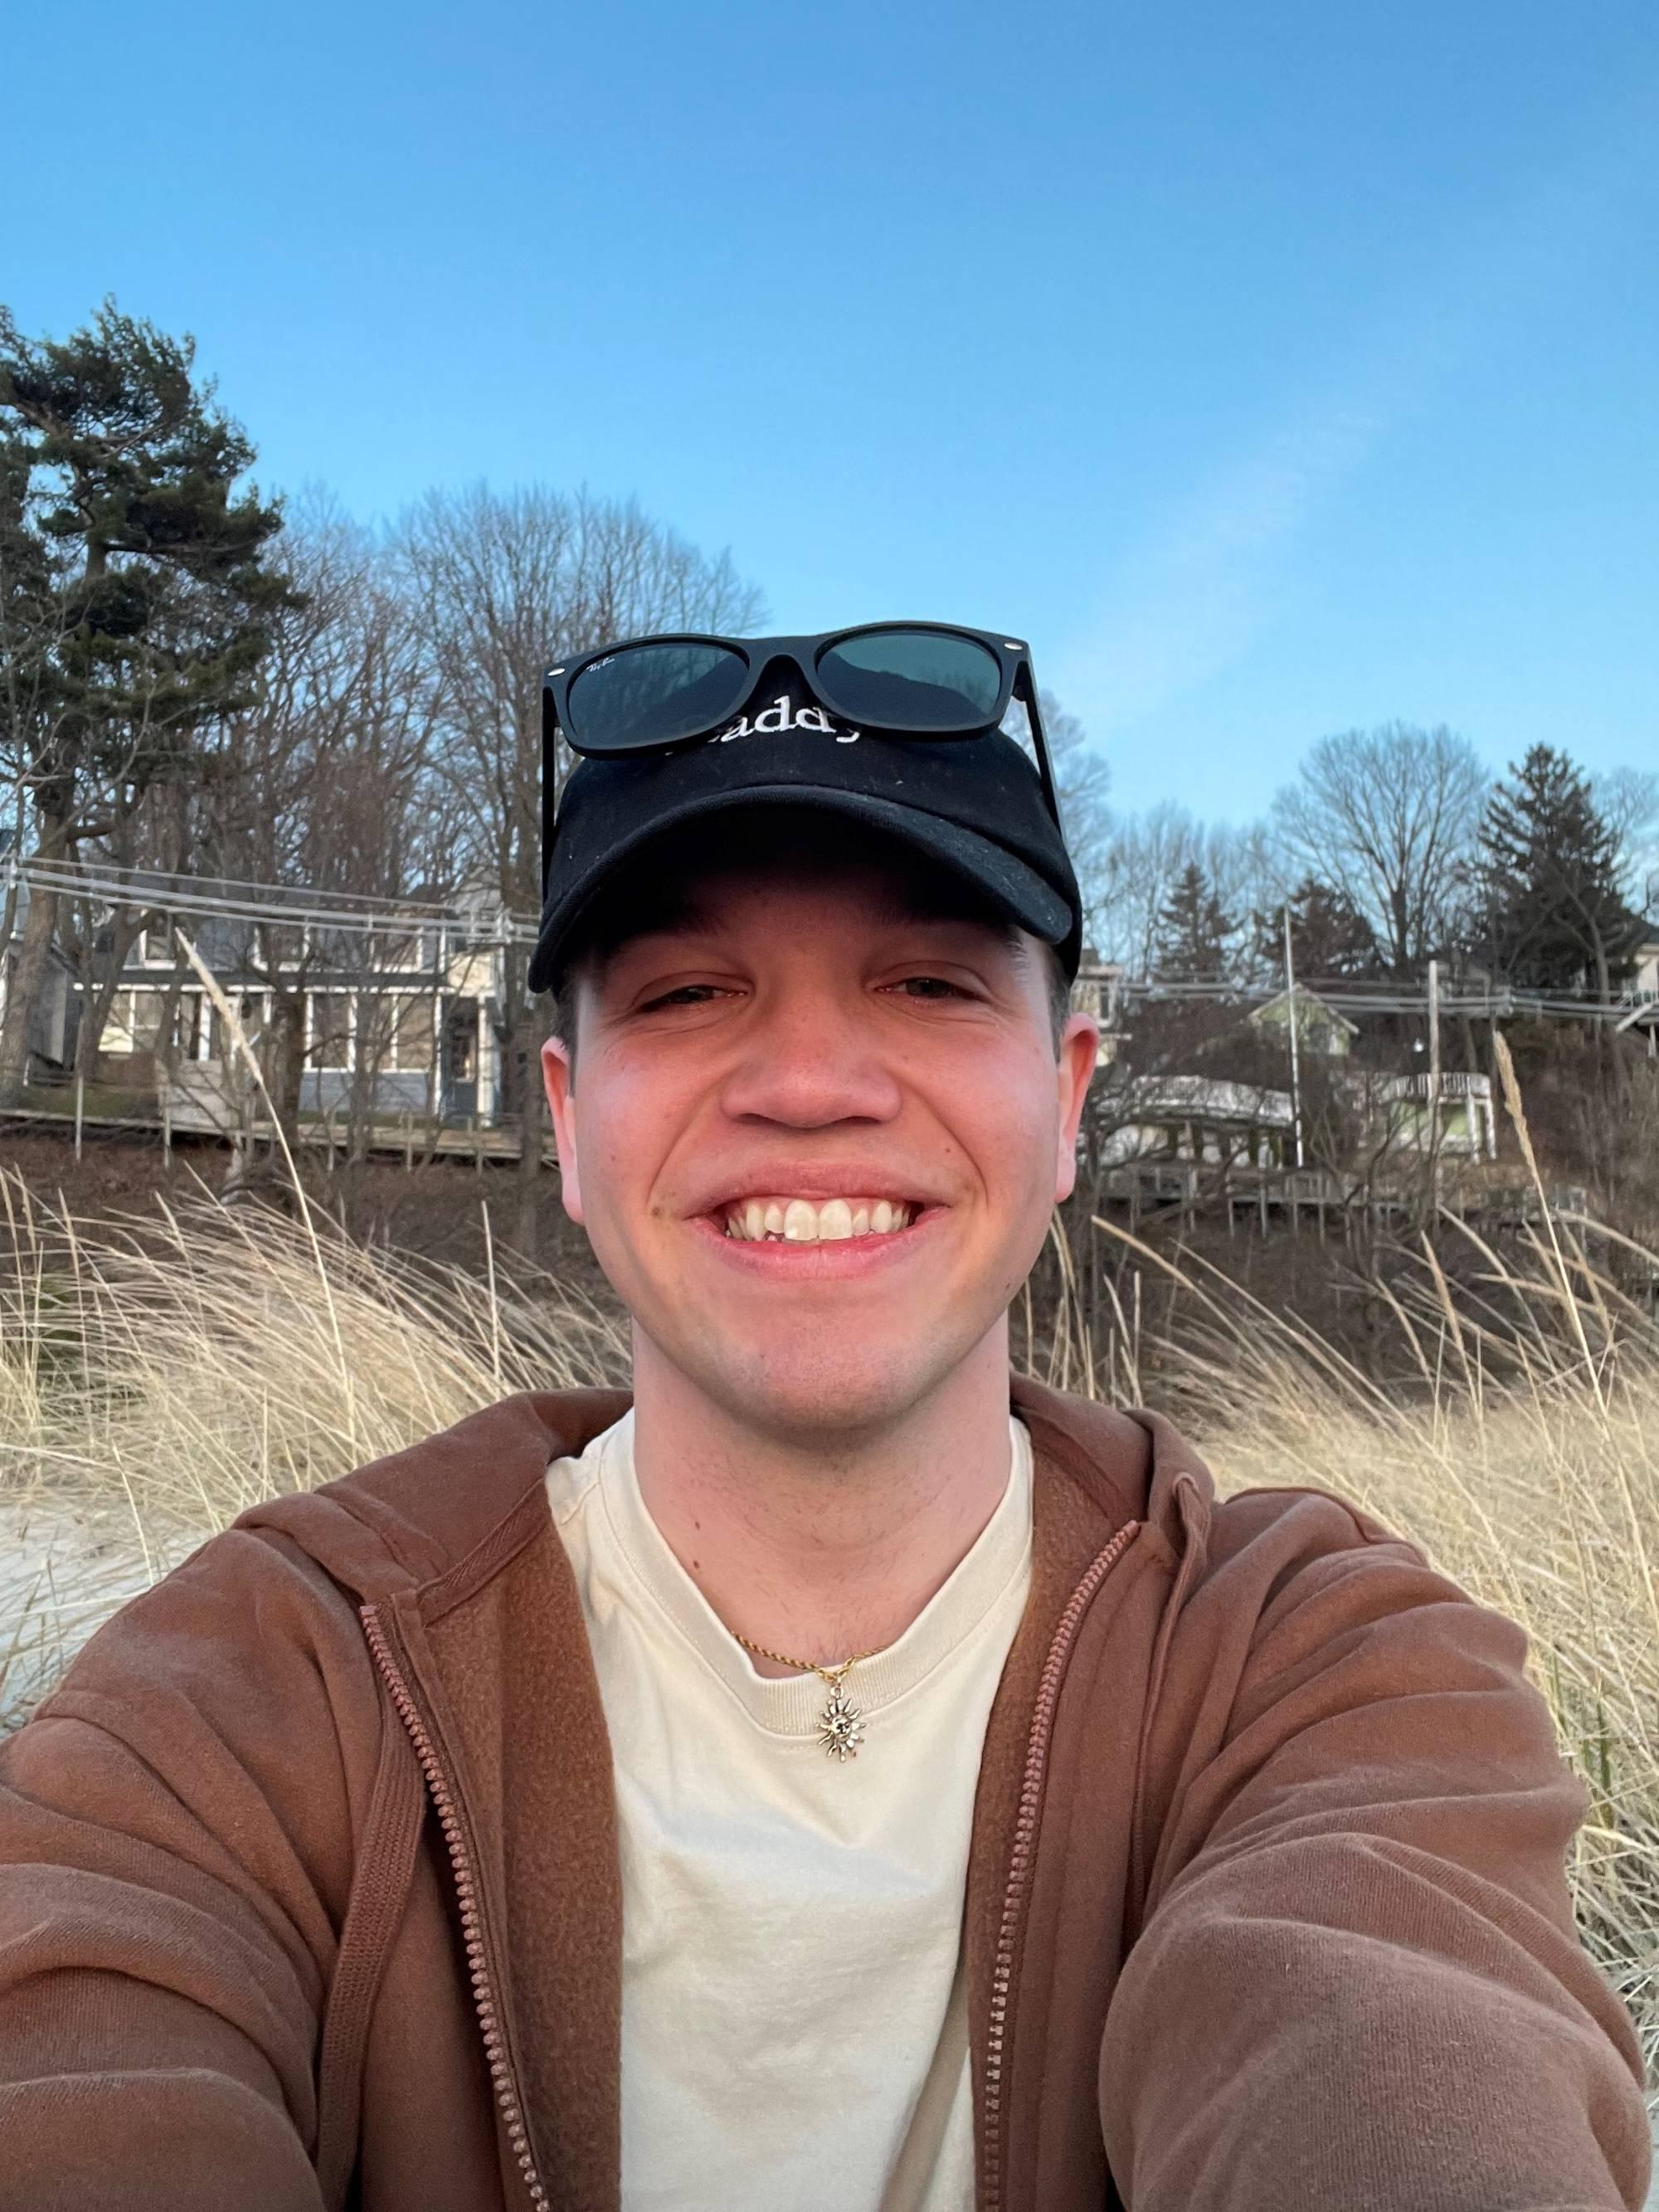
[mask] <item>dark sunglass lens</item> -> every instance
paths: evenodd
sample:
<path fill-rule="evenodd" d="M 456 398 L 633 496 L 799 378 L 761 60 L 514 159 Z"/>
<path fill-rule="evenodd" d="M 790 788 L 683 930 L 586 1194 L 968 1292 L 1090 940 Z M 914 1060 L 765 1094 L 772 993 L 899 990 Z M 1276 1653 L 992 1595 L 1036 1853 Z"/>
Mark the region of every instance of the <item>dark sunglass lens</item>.
<path fill-rule="evenodd" d="M 582 670 L 571 684 L 568 702 L 569 739 L 582 750 L 634 751 L 675 743 L 713 729 L 730 714 L 749 672 L 743 656 L 726 647 L 700 642 L 665 642 L 623 647 Z"/>
<path fill-rule="evenodd" d="M 895 626 L 843 639 L 819 656 L 818 676 L 840 711 L 859 722 L 897 731 L 960 730 L 984 726 L 994 719 L 1002 686 L 1001 668 L 995 655 L 970 638 Z"/>

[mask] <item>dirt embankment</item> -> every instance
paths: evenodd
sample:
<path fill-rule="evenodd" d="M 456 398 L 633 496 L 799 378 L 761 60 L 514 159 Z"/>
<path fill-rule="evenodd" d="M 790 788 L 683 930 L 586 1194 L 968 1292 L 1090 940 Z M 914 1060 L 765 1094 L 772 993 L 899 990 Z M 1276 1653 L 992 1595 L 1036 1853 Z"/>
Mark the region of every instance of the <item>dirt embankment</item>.
<path fill-rule="evenodd" d="M 356 1242 L 395 1249 L 484 1276 L 492 1244 L 499 1265 L 530 1244 L 527 1257 L 578 1291 L 609 1298 L 584 1232 L 564 1213 L 556 1171 L 538 1176 L 532 1211 L 533 1234 L 525 1237 L 526 1212 L 516 1163 L 439 1160 L 406 1170 L 395 1158 L 337 1166 L 331 1174 L 320 1159 L 301 1158 L 301 1169 L 310 1204 L 329 1213 Z M 71 1132 L 0 1121 L 0 1168 L 12 1168 L 44 1203 L 64 1206 L 79 1220 L 150 1213 L 158 1198 L 199 1190 L 222 1191 L 231 1171 L 232 1154 L 218 1141 L 179 1136 L 167 1155 L 157 1137 L 88 1133 L 77 1162 Z M 281 1203 L 287 1176 L 278 1161 L 276 1172 L 258 1185 L 261 1195 Z"/>

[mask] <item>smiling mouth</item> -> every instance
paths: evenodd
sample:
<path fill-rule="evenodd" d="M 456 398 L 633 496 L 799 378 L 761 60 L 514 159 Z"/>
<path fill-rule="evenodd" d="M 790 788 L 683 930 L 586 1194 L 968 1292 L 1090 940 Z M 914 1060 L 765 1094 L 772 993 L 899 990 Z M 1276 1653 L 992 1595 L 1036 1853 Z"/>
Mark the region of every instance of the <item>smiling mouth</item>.
<path fill-rule="evenodd" d="M 724 1234 L 742 1242 L 817 1243 L 894 1234 L 908 1227 L 921 1209 L 915 1202 L 879 1198 L 834 1198 L 821 1201 L 782 1195 L 740 1200 L 724 1210 Z"/>

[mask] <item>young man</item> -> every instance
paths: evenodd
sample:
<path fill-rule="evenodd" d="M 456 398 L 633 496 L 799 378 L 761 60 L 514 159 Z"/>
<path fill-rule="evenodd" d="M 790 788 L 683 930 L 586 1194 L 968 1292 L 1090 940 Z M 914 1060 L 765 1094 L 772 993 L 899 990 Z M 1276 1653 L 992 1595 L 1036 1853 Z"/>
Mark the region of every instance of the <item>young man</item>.
<path fill-rule="evenodd" d="M 583 752 L 554 823 L 534 983 L 558 994 L 546 1069 L 568 1203 L 634 1319 L 635 1392 L 518 1398 L 321 1492 L 258 1507 L 106 1627 L 4 1755 L 0 1813 L 0 2207 L 722 2212 L 1565 2212 L 1640 2205 L 1649 2158 L 1632 2023 L 1577 1943 L 1562 1868 L 1586 1795 L 1560 1761 L 1514 1624 L 1470 1602 L 1407 1543 L 1322 1492 L 1256 1491 L 1226 1502 L 1169 1424 L 1009 1382 L 1006 1312 L 1069 1184 L 1096 1031 L 1066 1006 L 1081 918 L 1048 777 L 996 728 L 1013 692 L 1035 699 L 1024 647 L 981 634 L 893 624 L 830 639 L 632 645 L 553 672 L 553 711 Z"/>

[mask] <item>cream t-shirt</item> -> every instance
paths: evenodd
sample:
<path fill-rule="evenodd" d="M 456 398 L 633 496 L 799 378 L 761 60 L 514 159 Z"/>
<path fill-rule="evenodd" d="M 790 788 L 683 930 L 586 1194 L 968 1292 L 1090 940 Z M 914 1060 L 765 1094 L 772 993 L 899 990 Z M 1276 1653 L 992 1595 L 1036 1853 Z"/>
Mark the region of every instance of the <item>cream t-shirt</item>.
<path fill-rule="evenodd" d="M 817 1722 L 829 1692 L 817 1675 L 763 1678 L 679 1564 L 646 1508 L 634 1473 L 632 1413 L 547 1473 L 549 1502 L 577 1577 L 613 1749 L 623 1871 L 622 2202 L 627 2212 L 970 2212 L 975 2199 L 973 2122 L 961 1934 L 972 1811 L 988 1715 L 1030 1586 L 1032 1459 L 1024 1426 L 1011 1419 L 1011 1478 L 994 1516 L 948 1581 L 897 1642 L 854 1668 L 844 1686 L 866 1733 L 855 1757 L 841 1763 L 820 1747 Z"/>

